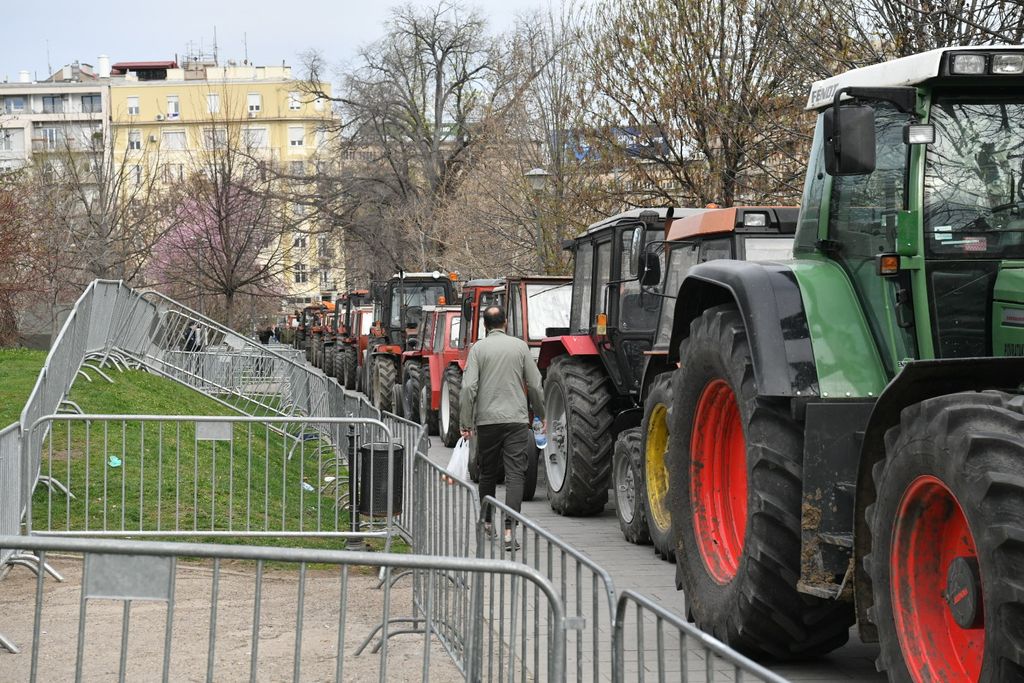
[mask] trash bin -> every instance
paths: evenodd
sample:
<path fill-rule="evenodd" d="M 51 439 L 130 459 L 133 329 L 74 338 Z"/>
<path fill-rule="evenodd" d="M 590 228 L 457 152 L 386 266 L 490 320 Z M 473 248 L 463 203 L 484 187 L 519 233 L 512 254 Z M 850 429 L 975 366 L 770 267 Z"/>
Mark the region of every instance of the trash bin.
<path fill-rule="evenodd" d="M 376 442 L 359 445 L 358 480 L 356 503 L 356 508 L 360 514 L 366 516 L 383 517 L 387 516 L 387 504 L 389 459 L 388 444 L 384 442 Z M 394 460 L 394 470 L 390 473 L 393 484 L 393 500 L 392 513 L 396 515 L 402 512 L 402 501 L 404 462 L 404 447 L 396 442 L 393 446 Z"/>

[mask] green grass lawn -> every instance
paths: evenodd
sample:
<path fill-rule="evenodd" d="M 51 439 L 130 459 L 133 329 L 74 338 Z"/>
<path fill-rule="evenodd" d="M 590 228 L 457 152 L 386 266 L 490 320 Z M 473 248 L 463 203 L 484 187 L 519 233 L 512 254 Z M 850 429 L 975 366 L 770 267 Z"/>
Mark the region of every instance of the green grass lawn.
<path fill-rule="evenodd" d="M 347 483 L 347 468 L 333 442 L 345 444 L 344 438 L 326 439 L 295 424 L 273 428 L 266 424 L 229 421 L 229 439 L 207 440 L 197 438 L 196 422 L 126 420 L 82 422 L 55 422 L 42 449 L 42 474 L 51 476 L 68 486 L 76 498 L 69 500 L 61 492 L 39 485 L 34 495 L 33 528 L 60 530 L 200 530 L 330 531 L 349 529 L 347 503 L 339 504 L 337 490 L 325 481 L 326 476 Z M 167 415 L 239 417 L 236 412 L 187 387 L 147 372 L 106 370 L 114 385 L 91 372 L 92 382 L 78 378 L 69 396 L 88 414 Z M 0 390 L 3 425 L 16 421 L 42 366 L 46 353 L 20 350 L 0 350 Z M 329 548 L 345 547 L 345 540 L 304 537 L 250 537 L 234 535 L 207 539 L 215 542 Z M 195 536 L 167 536 L 175 540 L 202 540 Z M 408 550 L 399 540 L 393 550 Z"/>
<path fill-rule="evenodd" d="M 18 420 L 21 412 L 33 388 L 46 357 L 46 352 L 26 349 L 0 349 L 0 429 Z"/>

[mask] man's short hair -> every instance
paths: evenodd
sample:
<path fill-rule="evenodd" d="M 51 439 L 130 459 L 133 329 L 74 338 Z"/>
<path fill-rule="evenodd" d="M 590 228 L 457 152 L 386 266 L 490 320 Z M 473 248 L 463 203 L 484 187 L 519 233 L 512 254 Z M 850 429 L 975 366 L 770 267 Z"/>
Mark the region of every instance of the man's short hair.
<path fill-rule="evenodd" d="M 498 305 L 491 305 L 484 309 L 482 316 L 485 328 L 488 331 L 496 329 L 504 325 L 506 321 L 506 313 L 502 306 Z"/>

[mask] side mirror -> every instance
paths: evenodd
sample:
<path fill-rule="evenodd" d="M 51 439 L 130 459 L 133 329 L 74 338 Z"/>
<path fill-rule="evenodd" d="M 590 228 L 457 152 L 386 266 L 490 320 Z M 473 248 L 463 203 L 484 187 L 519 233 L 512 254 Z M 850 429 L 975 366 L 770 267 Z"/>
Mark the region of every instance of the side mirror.
<path fill-rule="evenodd" d="M 642 273 L 640 277 L 641 286 L 647 288 L 657 287 L 660 284 L 662 275 L 660 261 L 656 253 L 645 253 L 643 258 L 644 262 Z"/>
<path fill-rule="evenodd" d="M 641 226 L 634 229 L 629 251 L 629 272 L 631 277 L 638 277 L 640 274 L 641 258 L 644 252 L 646 228 Z"/>
<path fill-rule="evenodd" d="M 852 176 L 869 174 L 875 170 L 876 162 L 876 148 L 874 110 L 871 106 L 857 105 L 839 105 L 826 110 L 824 114 L 824 127 L 825 161 L 826 171 L 833 176 Z"/>

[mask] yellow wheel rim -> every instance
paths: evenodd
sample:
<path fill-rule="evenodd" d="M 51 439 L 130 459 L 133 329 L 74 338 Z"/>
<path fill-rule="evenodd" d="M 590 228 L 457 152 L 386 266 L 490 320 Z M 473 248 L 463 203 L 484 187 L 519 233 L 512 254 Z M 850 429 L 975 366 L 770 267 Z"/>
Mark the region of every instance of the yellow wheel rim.
<path fill-rule="evenodd" d="M 648 421 L 645 454 L 645 478 L 648 506 L 652 520 L 660 530 L 667 531 L 672 523 L 668 507 L 668 495 L 669 483 L 665 457 L 667 451 L 669 434 L 667 425 L 668 409 L 665 404 L 659 403 L 654 406 Z"/>

